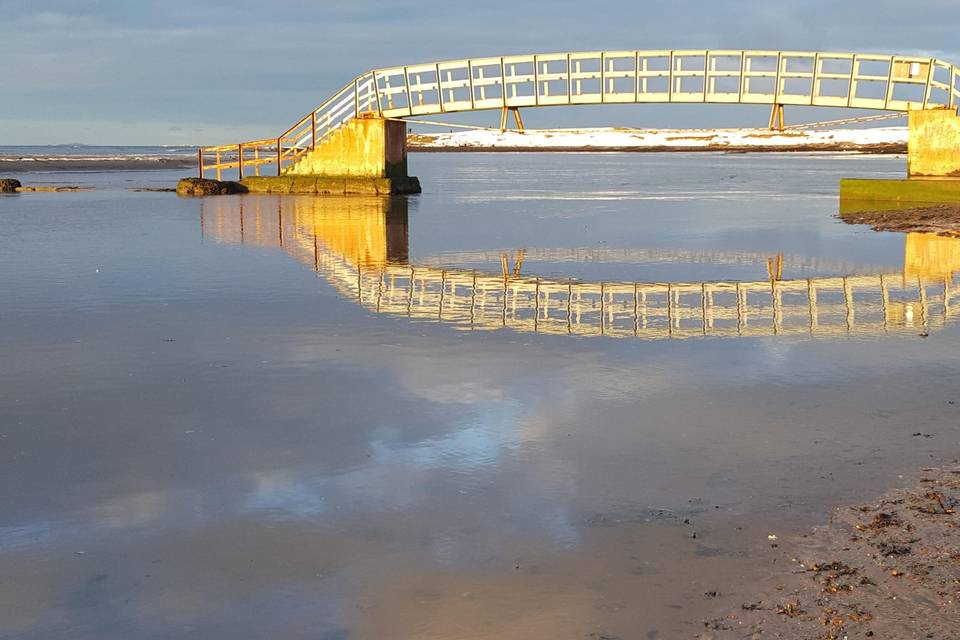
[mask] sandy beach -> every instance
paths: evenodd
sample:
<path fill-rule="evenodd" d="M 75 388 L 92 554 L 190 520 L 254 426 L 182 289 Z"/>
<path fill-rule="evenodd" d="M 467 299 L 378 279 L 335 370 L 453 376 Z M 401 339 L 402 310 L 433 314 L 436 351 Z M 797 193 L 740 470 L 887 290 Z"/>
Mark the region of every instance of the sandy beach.
<path fill-rule="evenodd" d="M 955 639 L 960 610 L 960 466 L 927 469 L 908 479 L 905 488 L 894 489 L 868 501 L 836 508 L 829 522 L 806 533 L 778 537 L 771 534 L 768 552 L 756 561 L 768 563 L 769 576 L 754 586 L 754 595 L 737 609 L 703 621 L 706 630 L 697 637 L 703 640 L 754 638 L 780 638 L 798 640 L 827 640 L 881 638 L 888 640 L 923 638 L 946 640 Z M 915 437 L 930 436 L 918 432 Z"/>

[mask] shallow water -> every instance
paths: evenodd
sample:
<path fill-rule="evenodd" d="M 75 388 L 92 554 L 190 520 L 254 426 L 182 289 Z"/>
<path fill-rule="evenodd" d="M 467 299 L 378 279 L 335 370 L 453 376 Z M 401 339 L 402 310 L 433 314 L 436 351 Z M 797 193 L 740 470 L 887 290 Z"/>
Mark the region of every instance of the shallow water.
<path fill-rule="evenodd" d="M 698 631 L 714 590 L 735 607 L 748 598 L 750 580 L 770 570 L 753 561 L 771 533 L 795 532 L 826 519 L 830 508 L 895 485 L 898 474 L 957 455 L 958 448 L 960 240 L 877 233 L 836 220 L 839 176 L 900 176 L 903 158 L 837 155 L 445 154 L 411 157 L 425 193 L 409 200 L 226 197 L 198 200 L 125 189 L 169 183 L 168 172 L 56 175 L 98 191 L 0 196 L 0 355 L 0 637 L 394 638 L 685 637 Z"/>

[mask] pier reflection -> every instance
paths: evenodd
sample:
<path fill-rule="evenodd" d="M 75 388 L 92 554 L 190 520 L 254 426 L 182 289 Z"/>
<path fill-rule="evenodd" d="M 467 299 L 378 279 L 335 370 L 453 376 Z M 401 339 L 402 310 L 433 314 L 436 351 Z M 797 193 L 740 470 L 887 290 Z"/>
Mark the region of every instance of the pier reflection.
<path fill-rule="evenodd" d="M 777 277 L 784 265 L 797 264 L 797 257 L 778 257 L 776 275 L 757 281 L 702 282 L 593 282 L 522 275 L 517 267 L 488 272 L 409 262 L 407 201 L 403 198 L 324 198 L 292 196 L 241 196 L 207 199 L 201 204 L 201 228 L 204 236 L 222 242 L 278 247 L 312 268 L 343 295 L 376 312 L 447 323 L 471 330 L 508 329 L 525 332 L 649 339 L 696 337 L 805 336 L 924 334 L 954 320 L 960 307 L 960 240 L 916 233 L 906 235 L 903 270 L 886 273 L 846 275 L 840 262 L 837 276 L 794 279 Z M 690 251 L 610 250 L 619 259 L 690 259 Z M 598 256 L 596 249 L 527 250 L 526 260 L 555 254 L 569 261 L 580 255 Z M 736 253 L 709 255 L 710 261 L 754 261 L 768 266 L 768 257 Z"/>

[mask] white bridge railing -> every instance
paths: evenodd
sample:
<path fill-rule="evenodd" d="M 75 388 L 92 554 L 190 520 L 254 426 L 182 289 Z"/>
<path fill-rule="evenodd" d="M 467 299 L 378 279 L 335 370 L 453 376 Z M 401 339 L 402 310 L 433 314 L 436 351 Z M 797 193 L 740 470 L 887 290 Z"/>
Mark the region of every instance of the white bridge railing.
<path fill-rule="evenodd" d="M 489 109 L 515 109 L 523 107 L 617 103 L 700 103 L 793 105 L 856 108 L 904 112 L 915 109 L 956 108 L 960 102 L 960 68 L 937 58 L 897 55 L 823 52 L 742 50 L 619 50 L 519 55 L 462 59 L 376 69 L 359 75 L 317 108 L 276 138 L 199 149 L 198 158 L 200 174 L 213 169 L 219 178 L 224 169 L 237 169 L 241 178 L 250 170 L 259 176 L 262 165 L 273 165 L 278 175 L 346 122 L 367 113 L 396 118 Z"/>

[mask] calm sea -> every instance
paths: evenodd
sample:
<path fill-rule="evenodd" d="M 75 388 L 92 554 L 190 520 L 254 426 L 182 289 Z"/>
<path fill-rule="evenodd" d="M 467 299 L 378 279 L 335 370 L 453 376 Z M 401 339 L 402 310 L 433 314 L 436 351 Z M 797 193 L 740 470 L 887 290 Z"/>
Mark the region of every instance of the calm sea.
<path fill-rule="evenodd" d="M 855 503 L 900 482 L 897 476 L 956 457 L 960 441 L 960 240 L 924 234 L 878 233 L 837 219 L 840 176 L 902 176 L 903 157 L 767 154 L 495 154 L 410 155 L 425 192 L 407 199 L 228 196 L 199 199 L 130 191 L 142 185 L 172 185 L 185 170 L 19 174 L 26 182 L 64 181 L 94 187 L 86 192 L 0 195 L 0 637 L 13 638 L 684 638 L 702 632 L 704 617 L 751 602 L 754 580 L 771 572 L 769 534 L 785 540 L 827 520 L 833 506 Z M 18 154 L 189 154 L 189 148 L 45 148 L 18 150 Z"/>

